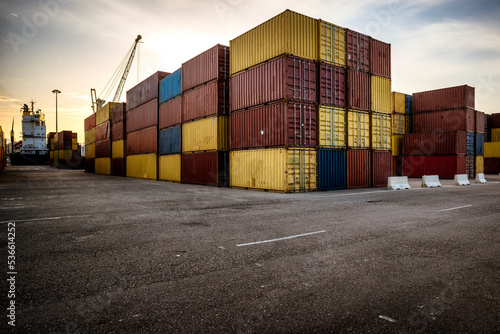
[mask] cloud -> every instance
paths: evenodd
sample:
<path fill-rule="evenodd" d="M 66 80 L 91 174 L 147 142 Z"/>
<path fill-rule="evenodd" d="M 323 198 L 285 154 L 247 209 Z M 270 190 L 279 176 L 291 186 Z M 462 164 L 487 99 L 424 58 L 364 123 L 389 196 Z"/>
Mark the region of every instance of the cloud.
<path fill-rule="evenodd" d="M 0 96 L 0 102 L 7 102 L 16 103 L 20 101 L 18 99 L 5 96 Z"/>

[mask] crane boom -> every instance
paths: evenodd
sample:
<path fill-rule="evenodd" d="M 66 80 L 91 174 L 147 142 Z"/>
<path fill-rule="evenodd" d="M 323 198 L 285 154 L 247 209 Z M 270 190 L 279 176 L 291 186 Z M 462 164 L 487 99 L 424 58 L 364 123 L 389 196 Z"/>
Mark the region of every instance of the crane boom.
<path fill-rule="evenodd" d="M 123 74 L 121 79 L 117 90 L 113 99 L 113 102 L 118 102 L 122 93 L 123 89 L 133 61 L 137 47 L 138 44 L 142 37 L 141 35 L 138 35 L 136 39 L 132 50 Z"/>

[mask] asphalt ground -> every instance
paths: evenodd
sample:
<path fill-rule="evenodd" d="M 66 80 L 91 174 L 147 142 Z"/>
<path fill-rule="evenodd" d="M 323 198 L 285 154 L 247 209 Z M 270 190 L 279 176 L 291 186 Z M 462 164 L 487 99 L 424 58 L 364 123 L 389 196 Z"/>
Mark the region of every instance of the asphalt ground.
<path fill-rule="evenodd" d="M 491 333 L 500 332 L 500 185 L 497 175 L 487 175 L 488 183 L 460 187 L 445 179 L 442 188 L 422 189 L 418 179 L 411 180 L 412 189 L 395 191 L 378 188 L 292 194 L 222 188 L 86 174 L 82 171 L 60 170 L 49 167 L 9 167 L 0 174 L 0 221 L 3 276 L 16 279 L 13 287 L 7 279 L 2 279 L 2 316 L 0 332 L 37 333 Z M 8 229 L 15 222 L 15 268 L 8 268 Z M 9 326 L 9 305 L 15 300 L 15 327 Z M 15 298 L 7 297 L 14 288 Z"/>

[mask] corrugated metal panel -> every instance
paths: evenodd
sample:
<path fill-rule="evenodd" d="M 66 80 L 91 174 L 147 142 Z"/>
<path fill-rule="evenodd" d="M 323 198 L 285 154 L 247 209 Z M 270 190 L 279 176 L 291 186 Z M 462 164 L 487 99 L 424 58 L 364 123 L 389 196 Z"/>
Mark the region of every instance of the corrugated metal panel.
<path fill-rule="evenodd" d="M 181 126 L 176 126 L 178 127 L 173 127 L 166 129 L 160 131 L 159 140 L 159 151 L 160 155 L 173 154 L 177 153 L 181 153 Z"/>
<path fill-rule="evenodd" d="M 213 117 L 182 124 L 182 151 L 185 152 L 210 151 L 220 150 L 221 151 L 225 151 L 229 149 L 229 139 L 228 116 L 216 116 L 218 117 Z"/>
<path fill-rule="evenodd" d="M 102 123 L 96 127 L 95 132 L 95 138 L 96 142 L 108 139 L 112 138 L 111 137 L 111 120 L 110 122 L 109 120 Z"/>
<path fill-rule="evenodd" d="M 403 135 L 393 135 L 392 138 L 392 155 L 394 156 L 398 156 L 402 155 L 402 145 Z"/>
<path fill-rule="evenodd" d="M 96 142 L 95 145 L 95 156 L 96 158 L 100 158 L 111 157 L 111 142 L 110 138 L 105 140 Z"/>
<path fill-rule="evenodd" d="M 392 128 L 393 134 L 401 134 L 401 135 L 410 133 L 409 132 L 409 116 L 404 114 L 400 114 L 394 113 L 396 114 L 392 114 Z"/>
<path fill-rule="evenodd" d="M 500 158 L 486 158 L 485 156 L 484 161 L 484 173 L 487 174 L 499 174 L 500 172 Z"/>
<path fill-rule="evenodd" d="M 226 81 L 212 81 L 208 83 L 197 87 L 182 94 L 182 116 L 183 122 L 199 119 L 205 117 L 219 115 L 229 115 L 229 83 Z"/>
<path fill-rule="evenodd" d="M 289 10 L 288 10 L 276 16 L 247 32 L 230 41 L 230 46 L 231 52 L 230 59 L 231 75 L 232 75 L 268 60 L 283 54 L 291 54 L 303 58 L 314 60 L 318 60 L 318 27 L 317 20 Z"/>
<path fill-rule="evenodd" d="M 173 154 L 171 155 L 165 155 L 159 157 L 159 165 L 158 176 L 159 180 L 181 182 L 181 154 Z"/>
<path fill-rule="evenodd" d="M 85 157 L 88 158 L 95 158 L 95 144 L 88 144 L 90 145 L 85 145 Z"/>
<path fill-rule="evenodd" d="M 345 60 L 346 56 L 346 32 L 344 28 L 338 26 L 322 20 L 318 20 L 319 46 L 319 60 L 339 66 L 345 66 L 346 64 Z"/>
<path fill-rule="evenodd" d="M 462 131 L 457 132 L 446 132 L 424 133 L 414 133 L 403 136 L 403 154 L 406 155 L 455 155 L 453 154 L 465 155 L 467 151 L 467 137 L 466 132 Z"/>
<path fill-rule="evenodd" d="M 500 113 L 495 113 L 490 115 L 490 124 L 491 128 L 500 128 Z"/>
<path fill-rule="evenodd" d="M 317 152 L 313 149 L 305 149 L 293 148 L 289 149 L 279 148 L 274 149 L 266 149 L 235 151 L 230 152 L 231 183 L 231 187 L 259 189 L 270 190 L 284 192 L 294 192 L 311 191 L 316 189 Z"/>
<path fill-rule="evenodd" d="M 182 154 L 182 183 L 189 183 L 227 187 L 229 184 L 229 152 L 215 151 L 217 152 L 206 152 Z"/>
<path fill-rule="evenodd" d="M 500 142 L 500 128 L 495 128 L 497 129 L 491 129 L 491 142 Z"/>
<path fill-rule="evenodd" d="M 126 134 L 149 127 L 158 125 L 158 99 L 154 99 L 133 109 L 128 110 L 126 114 Z"/>
<path fill-rule="evenodd" d="M 95 160 L 94 158 L 90 158 L 86 156 L 85 159 L 84 166 L 86 174 L 87 173 L 95 173 Z M 57 159 L 55 159 L 54 162 L 54 166 L 57 167 L 56 165 Z"/>
<path fill-rule="evenodd" d="M 160 85 L 160 98 L 159 100 L 161 104 L 175 97 L 180 95 L 182 91 L 181 86 L 181 74 L 182 72 L 180 67 L 179 69 L 175 71 L 169 75 L 165 78 L 161 80 Z"/>
<path fill-rule="evenodd" d="M 117 103 L 114 107 L 112 111 L 112 122 L 114 123 L 121 122 L 125 120 L 126 104 L 127 103 Z"/>
<path fill-rule="evenodd" d="M 348 148 L 370 148 L 370 117 L 369 113 L 360 111 L 353 111 L 348 111 L 348 125 L 347 129 L 348 141 Z"/>
<path fill-rule="evenodd" d="M 476 156 L 476 173 L 484 173 L 484 156 Z"/>
<path fill-rule="evenodd" d="M 125 142 L 124 140 L 121 140 L 117 141 L 113 141 L 112 144 L 112 158 L 124 158 L 125 156 Z"/>
<path fill-rule="evenodd" d="M 124 177 L 126 175 L 125 162 L 126 161 L 125 158 L 115 158 L 111 159 L 111 167 L 112 165 L 111 171 L 113 176 L 120 176 Z"/>
<path fill-rule="evenodd" d="M 182 97 L 178 96 L 170 100 L 165 103 L 160 104 L 159 109 L 159 129 L 163 129 L 171 126 L 180 125 L 182 118 Z"/>
<path fill-rule="evenodd" d="M 58 153 L 58 158 L 59 160 L 72 159 L 73 156 L 72 151 L 73 150 L 59 150 Z"/>
<path fill-rule="evenodd" d="M 319 104 L 329 106 L 333 106 L 342 108 L 346 108 L 347 101 L 346 82 L 347 84 L 346 76 L 346 72 L 345 68 L 340 67 L 324 63 L 320 63 L 319 68 Z"/>
<path fill-rule="evenodd" d="M 498 142 L 485 142 L 484 145 L 484 157 L 487 158 L 500 158 L 500 141 Z"/>
<path fill-rule="evenodd" d="M 413 93 L 413 113 L 417 113 L 453 109 L 466 108 L 475 109 L 475 88 L 463 84 L 463 86 L 459 86 L 440 89 L 416 93 Z"/>
<path fill-rule="evenodd" d="M 347 29 L 346 32 L 347 49 L 346 52 L 346 60 L 347 66 L 355 70 L 360 71 L 368 72 L 370 69 L 370 37 L 368 36 L 349 29 Z"/>
<path fill-rule="evenodd" d="M 406 95 L 402 93 L 395 92 L 391 92 L 391 109 L 392 113 L 406 114 Z"/>
<path fill-rule="evenodd" d="M 412 115 L 413 127 L 413 132 L 420 133 L 430 133 L 440 131 L 446 132 L 457 131 L 465 131 L 474 132 L 475 126 L 474 111 L 470 109 L 455 109 L 453 110 L 424 113 L 420 113 Z"/>
<path fill-rule="evenodd" d="M 93 114 L 84 119 L 84 131 L 87 131 L 93 128 L 95 128 L 96 124 L 96 115 L 94 112 Z"/>
<path fill-rule="evenodd" d="M 100 109 L 96 112 L 96 126 L 97 126 L 103 123 L 108 120 L 111 120 L 112 118 L 113 113 L 113 109 L 117 103 L 112 102 L 108 102 Z"/>
<path fill-rule="evenodd" d="M 96 158 L 95 161 L 95 173 L 98 174 L 107 175 L 111 175 L 111 158 Z"/>
<path fill-rule="evenodd" d="M 467 138 L 466 142 L 467 148 L 466 154 L 469 155 L 474 155 L 475 153 L 475 133 L 471 132 L 467 132 Z"/>
<path fill-rule="evenodd" d="M 473 155 L 467 155 L 466 158 L 466 174 L 467 174 L 469 178 L 475 178 L 475 156 Z"/>
<path fill-rule="evenodd" d="M 285 99 L 292 101 L 315 103 L 317 100 L 317 66 L 315 62 L 310 60 L 291 56 L 283 56 L 260 65 L 231 77 L 231 111 L 235 111 L 262 104 Z"/>
<path fill-rule="evenodd" d="M 156 126 L 147 128 L 127 134 L 126 147 L 126 155 L 133 155 L 151 153 L 156 153 L 157 149 L 158 131 Z"/>
<path fill-rule="evenodd" d="M 370 37 L 370 59 L 371 73 L 378 76 L 389 78 L 391 78 L 391 45 L 375 39 Z"/>
<path fill-rule="evenodd" d="M 392 157 L 391 166 L 391 176 L 401 176 L 402 174 L 401 169 L 402 171 L 402 166 L 401 162 L 402 158 L 401 156 L 394 156 Z"/>
<path fill-rule="evenodd" d="M 405 113 L 408 115 L 412 113 L 412 95 L 405 95 Z"/>
<path fill-rule="evenodd" d="M 388 179 L 391 175 L 391 167 L 392 155 L 390 151 L 372 151 L 372 187 L 386 187 L 388 183 Z"/>
<path fill-rule="evenodd" d="M 356 188 L 366 188 L 370 187 L 371 183 L 371 150 L 347 150 L 347 189 Z"/>
<path fill-rule="evenodd" d="M 346 150 L 324 149 L 319 149 L 318 154 L 318 190 L 333 190 L 346 188 Z"/>
<path fill-rule="evenodd" d="M 390 114 L 386 114 L 372 113 L 371 117 L 372 119 L 371 130 L 372 128 L 372 136 L 371 140 L 372 144 L 372 149 L 377 150 L 385 150 L 389 151 L 392 147 L 391 141 L 392 137 L 392 118 Z"/>
<path fill-rule="evenodd" d="M 346 113 L 345 109 L 319 105 L 319 123 L 318 127 L 319 137 L 319 146 L 325 148 L 346 148 Z"/>
<path fill-rule="evenodd" d="M 378 76 L 371 76 L 371 110 L 375 112 L 386 113 L 391 113 L 391 80 L 389 79 Z"/>
<path fill-rule="evenodd" d="M 171 73 L 158 71 L 135 86 L 126 92 L 126 102 L 127 100 L 126 109 L 127 111 L 132 109 L 138 106 L 154 99 L 158 100 L 160 81 L 169 75 Z M 155 103 L 158 104 L 158 102 Z"/>
<path fill-rule="evenodd" d="M 357 71 L 352 70 L 348 70 L 348 105 L 350 109 L 354 109 L 366 111 L 369 111 L 371 107 L 371 77 L 369 74 Z"/>
<path fill-rule="evenodd" d="M 476 132 L 479 133 L 485 133 L 485 113 L 480 111 L 475 111 L 476 115 Z"/>
<path fill-rule="evenodd" d="M 446 179 L 453 179 L 455 174 L 466 174 L 466 157 L 463 155 L 431 155 L 429 156 L 403 156 L 402 165 L 402 175 L 410 177 L 421 177 L 424 175 L 437 175 L 441 178 Z"/>
<path fill-rule="evenodd" d="M 229 78 L 229 68 L 230 52 L 229 47 L 218 44 L 186 62 L 182 64 L 182 90 L 185 91 L 194 87 L 215 80 L 222 80 L 227 81 Z"/>
<path fill-rule="evenodd" d="M 139 178 L 156 180 L 157 176 L 157 154 L 142 154 L 140 155 L 131 155 L 126 157 L 126 177 L 132 177 Z"/>
<path fill-rule="evenodd" d="M 278 146 L 283 147 L 316 147 L 317 119 L 317 112 L 315 104 L 291 103 L 279 103 L 256 107 L 251 109 L 231 114 L 230 119 L 230 141 L 231 149 L 274 147 Z"/>
<path fill-rule="evenodd" d="M 121 122 L 112 123 L 111 127 L 112 131 L 111 132 L 111 136 L 113 141 L 119 140 L 123 140 L 125 138 L 124 135 L 124 128 L 125 122 L 121 121 Z"/>
<path fill-rule="evenodd" d="M 84 134 L 85 136 L 85 145 L 89 145 L 90 144 L 95 143 L 95 128 L 91 128 L 91 129 L 87 131 L 86 130 Z M 58 143 L 57 139 L 56 141 L 55 139 L 55 143 Z"/>

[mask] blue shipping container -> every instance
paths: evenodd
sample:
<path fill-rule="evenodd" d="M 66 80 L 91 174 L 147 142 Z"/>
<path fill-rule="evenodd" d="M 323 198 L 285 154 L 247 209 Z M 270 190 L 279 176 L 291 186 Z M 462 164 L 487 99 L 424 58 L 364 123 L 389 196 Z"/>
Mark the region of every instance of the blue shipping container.
<path fill-rule="evenodd" d="M 411 114 L 412 112 L 412 95 L 405 95 L 405 113 L 407 114 Z"/>
<path fill-rule="evenodd" d="M 181 69 L 176 70 L 176 71 L 169 75 L 160 82 L 160 104 L 172 99 L 177 96 L 181 94 Z"/>
<path fill-rule="evenodd" d="M 160 131 L 159 142 L 159 149 L 160 155 L 175 154 L 181 152 L 181 126 L 176 126 L 178 127 L 173 127 L 165 129 Z"/>
<path fill-rule="evenodd" d="M 478 156 L 483 156 L 484 154 L 484 134 L 477 133 L 476 136 L 476 143 L 475 147 L 476 151 L 475 154 Z"/>
<path fill-rule="evenodd" d="M 475 153 L 475 133 L 471 132 L 467 132 L 467 155 L 474 155 Z"/>
<path fill-rule="evenodd" d="M 346 189 L 346 150 L 326 149 L 320 149 L 318 156 L 318 190 L 327 190 Z"/>

